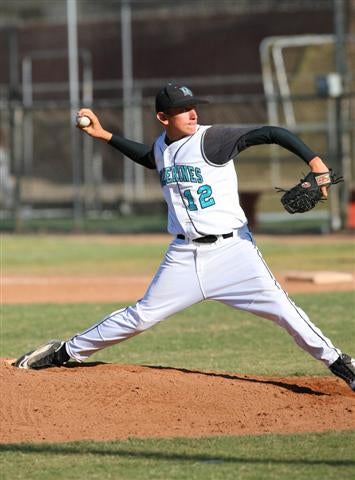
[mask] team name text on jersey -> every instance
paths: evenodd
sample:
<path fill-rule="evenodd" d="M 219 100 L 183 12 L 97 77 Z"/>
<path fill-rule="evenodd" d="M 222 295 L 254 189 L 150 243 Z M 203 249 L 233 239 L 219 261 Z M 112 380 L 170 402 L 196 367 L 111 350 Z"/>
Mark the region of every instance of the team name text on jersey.
<path fill-rule="evenodd" d="M 203 183 L 203 179 L 200 168 L 189 165 L 174 165 L 176 166 L 164 167 L 160 172 L 160 182 L 162 186 L 168 185 L 168 184 L 181 182 L 196 183 Z"/>

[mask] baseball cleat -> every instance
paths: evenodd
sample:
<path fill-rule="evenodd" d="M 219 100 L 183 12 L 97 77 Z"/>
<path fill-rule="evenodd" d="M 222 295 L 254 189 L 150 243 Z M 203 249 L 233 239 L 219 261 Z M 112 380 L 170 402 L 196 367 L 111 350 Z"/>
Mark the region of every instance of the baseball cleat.
<path fill-rule="evenodd" d="M 341 378 L 349 385 L 351 389 L 355 392 L 355 359 L 351 358 L 348 354 L 341 354 L 339 357 L 329 368 L 332 372 L 332 373 Z"/>
<path fill-rule="evenodd" d="M 60 349 L 63 346 L 64 342 L 59 340 L 50 340 L 50 341 L 42 345 L 33 351 L 27 353 L 20 357 L 14 364 L 15 367 L 26 369 L 37 369 L 41 368 L 59 366 L 63 364 L 57 357 L 56 354 Z"/>

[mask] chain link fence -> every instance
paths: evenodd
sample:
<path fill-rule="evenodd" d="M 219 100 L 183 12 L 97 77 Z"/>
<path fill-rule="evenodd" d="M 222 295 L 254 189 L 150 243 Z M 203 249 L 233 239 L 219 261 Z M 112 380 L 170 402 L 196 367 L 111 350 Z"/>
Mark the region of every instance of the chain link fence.
<path fill-rule="evenodd" d="M 63 24 L 58 31 L 55 23 L 52 30 L 57 42 L 50 41 L 39 49 L 38 42 L 27 40 L 41 27 L 44 40 L 51 29 L 45 21 L 41 26 L 0 30 L 7 46 L 4 50 L 9 66 L 9 77 L 0 83 L 0 221 L 3 228 L 24 229 L 28 218 L 75 218 L 78 225 L 86 218 L 116 215 L 165 213 L 157 172 L 135 165 L 105 143 L 93 140 L 79 131 L 74 131 L 68 79 L 68 53 L 63 47 Z M 316 210 L 331 229 L 337 229 L 350 223 L 348 217 L 354 194 L 355 121 L 354 116 L 355 59 L 354 38 L 349 34 L 344 42 L 347 64 L 344 89 L 336 98 L 320 88 L 320 81 L 335 71 L 336 39 L 315 45 L 289 46 L 282 52 L 283 69 L 286 75 L 288 91 L 282 89 L 279 66 L 269 58 L 274 92 L 265 94 L 265 79 L 262 74 L 259 50 L 255 56 L 260 67 L 240 69 L 238 73 L 182 75 L 177 67 L 172 77 L 187 84 L 200 95 L 208 96 L 212 103 L 199 109 L 201 124 L 262 125 L 275 123 L 293 130 L 334 169 L 345 174 L 346 182 L 343 190 L 337 188 L 331 203 Z M 124 82 L 115 69 L 115 61 L 111 76 L 106 74 L 107 64 L 113 58 L 99 47 L 99 53 L 93 46 L 93 39 L 79 42 L 79 83 L 80 105 L 92 108 L 106 129 L 124 135 L 128 112 L 130 138 L 150 145 L 160 132 L 159 124 L 155 119 L 154 96 L 159 87 L 167 81 L 166 77 L 133 77 L 128 105 L 124 98 Z M 305 166 L 285 150 L 271 146 L 258 146 L 243 152 L 236 161 L 240 184 L 241 200 L 253 223 L 274 214 L 283 215 L 274 188 L 291 186 L 304 172 Z M 100 45 L 99 32 L 106 30 L 107 40 L 113 23 L 102 20 L 91 28 L 98 39 L 94 42 Z M 134 11 L 134 30 L 143 25 L 144 15 Z M 333 3 L 320 3 L 311 7 L 326 10 L 327 16 Z M 209 16 L 199 8 L 189 15 Z M 111 2 L 104 10 L 120 6 L 122 2 Z M 79 40 L 85 33 L 85 26 L 79 24 Z M 264 10 L 272 11 L 272 2 L 264 2 Z M 287 114 L 291 107 L 294 121 L 290 124 Z M 164 16 L 161 3 L 153 1 L 160 8 L 158 17 Z M 148 13 L 150 21 L 154 12 L 153 3 Z M 276 117 L 269 118 L 272 103 Z M 212 57 L 209 71 L 215 71 Z M 186 9 L 180 15 L 189 16 Z M 208 62 L 208 52 L 202 60 Z M 132 2 L 136 9 L 140 2 Z M 102 54 L 106 63 L 102 65 Z M 239 6 L 246 9 L 246 3 Z M 90 3 L 93 14 L 95 9 Z"/>

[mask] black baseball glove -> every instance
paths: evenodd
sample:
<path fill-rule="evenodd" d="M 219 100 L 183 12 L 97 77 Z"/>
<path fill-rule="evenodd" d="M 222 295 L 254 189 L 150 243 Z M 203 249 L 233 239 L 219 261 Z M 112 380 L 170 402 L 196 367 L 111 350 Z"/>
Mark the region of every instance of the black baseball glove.
<path fill-rule="evenodd" d="M 339 177 L 331 171 L 320 173 L 309 172 L 298 184 L 288 190 L 277 188 L 277 192 L 285 192 L 281 198 L 281 201 L 286 211 L 292 214 L 297 213 L 304 213 L 314 208 L 318 202 L 324 200 L 321 189 L 322 186 L 329 186 L 343 181 L 343 177 Z"/>

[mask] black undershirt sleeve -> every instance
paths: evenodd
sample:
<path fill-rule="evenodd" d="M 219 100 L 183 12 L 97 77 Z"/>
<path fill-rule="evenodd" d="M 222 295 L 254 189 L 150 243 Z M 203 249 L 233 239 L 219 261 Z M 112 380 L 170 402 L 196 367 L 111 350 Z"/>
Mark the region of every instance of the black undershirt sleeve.
<path fill-rule="evenodd" d="M 125 138 L 115 134 L 113 134 L 112 138 L 108 143 L 113 147 L 135 162 L 149 169 L 155 169 L 156 167 L 153 153 L 152 148 L 147 145 L 129 140 Z"/>
<path fill-rule="evenodd" d="M 248 132 L 241 140 L 240 151 L 244 150 L 244 149 L 254 145 L 267 144 L 277 144 L 288 150 L 298 156 L 308 164 L 313 158 L 317 156 L 303 141 L 294 134 L 288 130 L 280 127 L 270 126 L 264 126 L 264 127 Z"/>
<path fill-rule="evenodd" d="M 294 134 L 286 129 L 280 127 L 270 126 L 252 126 L 243 128 L 220 126 L 216 126 L 208 129 L 204 138 L 203 147 L 203 153 L 206 161 L 216 165 L 223 165 L 236 156 L 245 149 L 255 145 L 270 144 L 277 144 L 297 155 L 308 164 L 317 155 Z"/>

